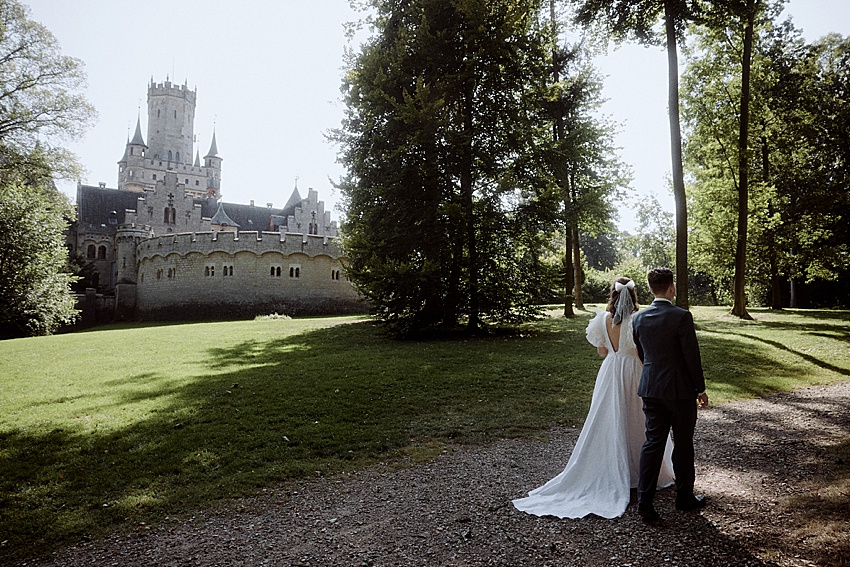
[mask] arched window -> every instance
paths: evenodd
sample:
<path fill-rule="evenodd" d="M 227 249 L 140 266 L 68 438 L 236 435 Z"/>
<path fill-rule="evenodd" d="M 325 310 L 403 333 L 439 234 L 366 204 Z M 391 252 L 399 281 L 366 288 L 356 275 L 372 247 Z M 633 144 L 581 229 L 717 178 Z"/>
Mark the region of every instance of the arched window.
<path fill-rule="evenodd" d="M 176 162 L 179 163 L 180 163 L 180 153 L 178 152 L 176 152 L 175 159 Z"/>
<path fill-rule="evenodd" d="M 96 258 L 96 249 L 95 245 L 92 244 L 87 246 L 87 258 L 92 259 Z"/>
<path fill-rule="evenodd" d="M 275 267 L 273 266 L 271 267 L 270 268 L 270 276 L 273 277 L 275 276 Z"/>
<path fill-rule="evenodd" d="M 300 278 L 300 269 L 301 268 L 297 267 L 295 269 L 295 279 Z"/>
<path fill-rule="evenodd" d="M 171 150 L 169 150 L 168 153 L 168 160 L 169 162 L 173 160 L 172 159 L 173 155 Z"/>
<path fill-rule="evenodd" d="M 276 268 L 276 277 L 281 277 L 281 267 L 279 266 L 277 267 Z"/>
<path fill-rule="evenodd" d="M 98 247 L 97 257 L 100 259 L 104 260 L 106 259 L 106 255 L 107 249 L 106 251 L 106 246 L 102 245 Z"/>
<path fill-rule="evenodd" d="M 174 113 L 174 117 L 176 120 L 177 116 L 177 111 L 175 108 Z"/>

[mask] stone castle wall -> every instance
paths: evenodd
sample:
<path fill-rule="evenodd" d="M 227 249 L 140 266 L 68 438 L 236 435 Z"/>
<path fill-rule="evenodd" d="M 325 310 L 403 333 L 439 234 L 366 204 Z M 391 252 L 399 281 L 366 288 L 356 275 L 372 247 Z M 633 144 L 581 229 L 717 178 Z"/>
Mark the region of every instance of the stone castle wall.
<path fill-rule="evenodd" d="M 367 308 L 343 273 L 346 258 L 342 257 L 335 239 L 322 236 L 267 232 L 204 232 L 168 235 L 141 241 L 137 248 L 136 315 L 143 319 L 231 318 L 277 313 L 296 316 L 365 312 Z"/>

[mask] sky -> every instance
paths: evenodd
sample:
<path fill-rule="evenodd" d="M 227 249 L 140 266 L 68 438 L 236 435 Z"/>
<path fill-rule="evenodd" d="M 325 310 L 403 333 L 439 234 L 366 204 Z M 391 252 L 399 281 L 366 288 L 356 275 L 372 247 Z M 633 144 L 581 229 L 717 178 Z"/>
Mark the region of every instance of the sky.
<path fill-rule="evenodd" d="M 347 41 L 343 24 L 359 19 L 346 0 L 180 0 L 148 0 L 141 3 L 125 0 L 23 0 L 31 8 L 31 18 L 45 25 L 58 39 L 63 53 L 83 60 L 88 78 L 86 97 L 98 111 L 98 118 L 82 139 L 65 144 L 88 170 L 81 183 L 117 187 L 118 162 L 140 116 L 143 135 L 147 141 L 147 88 L 152 78 L 158 84 L 166 80 L 198 90 L 194 125 L 201 157 L 210 149 L 213 130 L 222 159 L 222 195 L 224 202 L 284 205 L 296 184 L 303 197 L 313 187 L 338 220 L 340 195 L 331 184 L 346 173 L 337 160 L 338 148 L 326 139 L 327 132 L 340 126 L 345 111 L 340 92 L 346 48 L 358 48 Z M 634 171 L 631 187 L 619 210 L 621 229 L 634 230 L 636 204 L 654 194 L 666 209 L 673 211 L 673 200 L 669 190 L 670 159 L 667 111 L 667 62 L 664 50 L 627 44 L 596 58 L 595 63 L 604 80 L 602 113 L 620 126 L 615 141 L 621 159 Z M 810 42 L 832 31 L 850 36 L 850 0 L 790 0 L 782 16 L 790 15 Z M 77 185 L 68 181 L 59 187 L 74 199 Z"/>

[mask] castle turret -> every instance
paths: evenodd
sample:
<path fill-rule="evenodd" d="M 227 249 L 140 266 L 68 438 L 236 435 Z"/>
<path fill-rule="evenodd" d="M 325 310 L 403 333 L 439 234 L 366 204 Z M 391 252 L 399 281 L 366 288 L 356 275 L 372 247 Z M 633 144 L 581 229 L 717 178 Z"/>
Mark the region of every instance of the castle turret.
<path fill-rule="evenodd" d="M 137 276 L 137 247 L 140 242 L 152 236 L 150 227 L 128 224 L 120 226 L 116 233 L 115 240 L 115 268 L 117 275 L 115 289 L 115 317 L 119 320 L 133 318 L 136 304 Z"/>
<path fill-rule="evenodd" d="M 145 178 L 144 171 L 144 161 L 146 157 L 148 146 L 146 145 L 141 132 L 140 117 L 137 117 L 137 124 L 133 138 L 126 143 L 124 155 L 119 162 L 119 173 L 118 188 L 123 189 L 140 192 L 144 191 L 150 180 Z"/>
<path fill-rule="evenodd" d="M 207 193 L 208 198 L 214 198 L 216 199 L 220 197 L 221 181 L 221 169 L 222 159 L 218 154 L 215 131 L 214 130 L 209 152 L 204 158 L 204 166 L 207 170 L 208 174 Z"/>
<path fill-rule="evenodd" d="M 168 162 L 168 169 L 173 169 L 179 164 L 191 164 L 195 107 L 197 93 L 188 89 L 186 84 L 180 86 L 174 85 L 167 78 L 164 83 L 156 84 L 152 80 L 148 90 L 148 140 L 150 145 L 149 152 L 151 159 Z"/>

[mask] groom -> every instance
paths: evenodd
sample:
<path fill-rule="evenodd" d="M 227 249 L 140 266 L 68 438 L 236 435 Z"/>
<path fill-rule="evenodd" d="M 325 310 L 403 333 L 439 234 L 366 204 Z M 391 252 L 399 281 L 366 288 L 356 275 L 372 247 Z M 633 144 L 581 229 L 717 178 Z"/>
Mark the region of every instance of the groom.
<path fill-rule="evenodd" d="M 638 490 L 638 513 L 645 521 L 657 521 L 661 518 L 652 505 L 667 440 L 672 428 L 674 445 L 672 460 L 676 482 L 676 508 L 680 510 L 695 510 L 705 506 L 705 498 L 694 496 L 695 467 L 693 439 L 697 416 L 697 402 L 701 408 L 708 405 L 700 354 L 691 313 L 671 304 L 676 292 L 672 270 L 668 268 L 654 268 L 647 274 L 648 283 L 655 300 L 650 306 L 635 315 L 633 319 L 634 340 L 643 368 L 637 394 L 643 398 L 643 408 L 646 418 L 646 440 L 641 450 Z"/>

